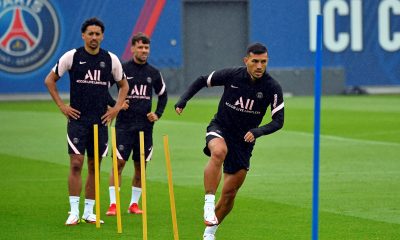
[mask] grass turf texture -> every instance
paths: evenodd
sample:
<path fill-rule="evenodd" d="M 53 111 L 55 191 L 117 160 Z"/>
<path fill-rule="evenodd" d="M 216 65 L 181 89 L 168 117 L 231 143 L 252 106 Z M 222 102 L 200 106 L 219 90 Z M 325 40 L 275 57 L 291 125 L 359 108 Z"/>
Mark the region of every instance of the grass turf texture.
<path fill-rule="evenodd" d="M 324 97 L 322 101 L 321 130 L 320 213 L 320 239 L 400 239 L 400 134 L 400 97 L 396 94 L 390 96 Z M 111 167 L 111 157 L 104 158 L 101 170 L 101 218 L 107 222 L 98 229 L 92 224 L 83 224 L 73 227 L 63 226 L 69 209 L 67 186 L 69 159 L 66 153 L 66 121 L 54 104 L 47 101 L 28 102 L 0 102 L 0 184 L 1 190 L 0 207 L 0 239 L 112 239 L 141 239 L 142 228 L 140 216 L 126 214 L 130 198 L 130 185 L 133 167 L 130 159 L 123 173 L 121 193 L 123 234 L 117 234 L 116 218 L 104 216 L 108 203 L 108 179 Z M 312 154 L 313 134 L 313 99 L 306 97 L 285 98 L 285 127 L 280 132 L 260 138 L 253 153 L 250 172 L 237 198 L 235 208 L 220 227 L 217 234 L 218 239 L 311 239 Z M 205 129 L 217 106 L 217 99 L 207 99 L 195 98 L 189 103 L 182 116 L 176 116 L 172 107 L 176 99 L 171 98 L 163 117 L 156 125 L 154 135 L 155 151 L 147 172 L 148 202 L 148 239 L 173 239 L 162 136 L 168 133 L 170 146 L 176 204 L 180 239 L 200 239 L 204 228 L 202 221 L 203 191 L 202 182 L 203 169 L 207 159 L 202 153 Z M 83 172 L 85 180 L 86 166 Z"/>

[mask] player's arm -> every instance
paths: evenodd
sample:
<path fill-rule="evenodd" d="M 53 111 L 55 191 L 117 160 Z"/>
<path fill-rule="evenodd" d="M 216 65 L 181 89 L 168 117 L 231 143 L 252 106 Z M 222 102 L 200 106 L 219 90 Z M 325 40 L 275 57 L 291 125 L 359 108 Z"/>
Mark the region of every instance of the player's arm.
<path fill-rule="evenodd" d="M 117 100 L 115 105 L 107 110 L 107 111 L 101 118 L 103 124 L 108 124 L 117 116 L 119 112 L 123 107 L 127 94 L 129 90 L 129 85 L 126 79 L 126 77 L 123 71 L 122 66 L 117 56 L 112 53 L 109 52 L 110 55 L 112 60 L 112 73 L 113 77 L 117 84 L 118 90 L 119 88 Z"/>
<path fill-rule="evenodd" d="M 79 111 L 64 103 L 59 94 L 56 83 L 64 73 L 71 68 L 73 56 L 76 50 L 71 50 L 64 54 L 57 63 L 47 76 L 44 82 L 53 100 L 59 108 L 62 113 L 68 118 L 66 119 L 72 118 L 76 120 L 81 116 Z"/>
<path fill-rule="evenodd" d="M 158 96 L 157 106 L 155 112 L 151 112 L 147 114 L 147 117 L 150 122 L 154 122 L 158 120 L 162 115 L 165 109 L 168 99 L 168 97 L 165 83 L 162 77 L 161 73 L 160 72 L 160 77 L 156 79 L 153 85 L 155 92 Z"/>
<path fill-rule="evenodd" d="M 175 111 L 179 114 L 181 114 L 187 103 L 193 96 L 203 88 L 206 87 L 221 86 L 225 84 L 226 80 L 230 78 L 229 76 L 230 76 L 232 70 L 230 69 L 225 69 L 223 70 L 217 71 L 213 71 L 210 75 L 206 76 L 201 76 L 194 81 L 180 98 L 176 104 L 175 105 Z"/>
<path fill-rule="evenodd" d="M 275 94 L 271 95 L 274 97 L 271 100 L 271 110 L 272 120 L 268 124 L 255 128 L 249 130 L 244 137 L 245 142 L 252 142 L 257 138 L 261 136 L 270 134 L 275 132 L 282 128 L 284 123 L 284 104 L 282 91 L 280 86 L 276 84 L 275 89 Z"/>
<path fill-rule="evenodd" d="M 110 92 L 108 92 L 107 101 L 107 105 L 110 107 L 114 107 L 116 103 L 116 102 L 112 96 L 111 96 Z M 126 99 L 124 102 L 124 103 L 122 107 L 123 110 L 127 110 L 129 107 L 129 100 Z M 112 81 L 111 84 L 112 87 L 115 82 L 116 81 L 114 81 Z"/>
<path fill-rule="evenodd" d="M 127 95 L 129 88 L 128 82 L 127 82 L 126 78 L 123 79 L 117 82 L 118 87 L 119 91 L 118 92 L 118 96 L 115 105 L 107 110 L 107 112 L 103 115 L 101 119 L 103 124 L 110 123 L 112 119 L 114 119 L 117 115 L 122 108 L 123 110 L 123 106 L 125 102 L 125 99 Z"/>

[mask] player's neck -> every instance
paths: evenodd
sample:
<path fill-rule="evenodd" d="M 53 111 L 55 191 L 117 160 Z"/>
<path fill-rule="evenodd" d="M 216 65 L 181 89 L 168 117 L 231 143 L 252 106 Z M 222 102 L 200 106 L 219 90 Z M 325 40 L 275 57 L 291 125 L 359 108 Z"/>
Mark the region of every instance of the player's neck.
<path fill-rule="evenodd" d="M 147 61 L 141 61 L 134 57 L 132 58 L 133 60 L 133 62 L 139 65 L 142 65 L 146 64 Z"/>
<path fill-rule="evenodd" d="M 99 53 L 100 48 L 97 48 L 93 49 L 89 47 L 86 46 L 84 47 L 86 51 L 87 52 L 92 55 L 95 55 Z"/>

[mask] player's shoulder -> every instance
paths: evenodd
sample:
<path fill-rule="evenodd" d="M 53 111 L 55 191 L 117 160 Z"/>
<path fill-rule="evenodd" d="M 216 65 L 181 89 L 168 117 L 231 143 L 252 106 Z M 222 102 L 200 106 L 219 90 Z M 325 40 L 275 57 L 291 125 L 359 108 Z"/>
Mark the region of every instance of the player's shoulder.
<path fill-rule="evenodd" d="M 72 49 L 66 52 L 62 55 L 62 58 L 66 59 L 66 58 L 70 59 L 74 58 L 73 57 L 77 51 L 77 49 Z"/>
<path fill-rule="evenodd" d="M 247 67 L 232 67 L 228 68 L 224 68 L 215 72 L 219 75 L 223 75 L 231 77 L 239 76 L 240 77 L 247 73 L 246 68 Z"/>
<path fill-rule="evenodd" d="M 119 60 L 117 56 L 117 55 L 112 52 L 107 50 L 101 49 L 102 50 L 106 53 L 113 59 L 118 59 Z"/>
<path fill-rule="evenodd" d="M 281 89 L 281 86 L 279 82 L 273 77 L 268 73 L 266 73 L 265 76 L 266 80 L 265 82 L 269 89 L 273 89 L 273 90 L 277 89 Z"/>
<path fill-rule="evenodd" d="M 146 67 L 148 71 L 150 71 L 154 73 L 158 73 L 157 74 L 160 72 L 158 68 L 153 65 L 149 63 L 146 63 Z"/>
<path fill-rule="evenodd" d="M 246 72 L 246 67 L 240 66 L 236 66 L 238 67 L 232 67 L 226 68 L 219 70 L 222 72 L 234 74 L 240 74 L 244 72 Z"/>

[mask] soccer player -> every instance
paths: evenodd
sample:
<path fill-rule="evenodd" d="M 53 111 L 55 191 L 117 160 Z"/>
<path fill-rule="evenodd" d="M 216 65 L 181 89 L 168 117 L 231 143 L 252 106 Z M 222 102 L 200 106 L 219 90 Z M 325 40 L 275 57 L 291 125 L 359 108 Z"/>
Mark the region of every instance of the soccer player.
<path fill-rule="evenodd" d="M 146 166 L 152 157 L 153 149 L 152 136 L 154 123 L 160 119 L 167 103 L 167 95 L 166 86 L 159 70 L 147 62 L 150 51 L 150 41 L 149 37 L 142 33 L 136 33 L 131 40 L 131 51 L 133 55 L 132 59 L 122 65 L 129 84 L 129 90 L 127 98 L 129 107 L 124 111 L 122 111 L 118 114 L 116 122 L 116 134 L 119 184 L 121 184 L 121 174 L 125 165 L 129 158 L 131 151 L 134 168 L 134 175 L 132 181 L 132 192 L 130 204 L 128 212 L 134 214 L 141 214 L 142 210 L 137 206 L 141 195 L 141 172 L 140 153 L 139 132 L 144 131 L 144 141 Z M 113 169 L 110 176 L 109 184 L 110 206 L 105 215 L 112 216 L 116 215 L 116 207 L 114 177 Z M 157 106 L 155 112 L 152 112 L 152 102 L 153 88 L 158 97 Z"/>
<path fill-rule="evenodd" d="M 84 46 L 67 52 L 61 57 L 45 79 L 45 83 L 51 96 L 61 111 L 68 119 L 67 131 L 68 151 L 70 158 L 70 171 L 68 179 L 70 208 L 71 206 L 70 214 L 65 224 L 68 225 L 75 225 L 80 222 L 79 215 L 79 203 L 82 186 L 82 180 L 81 173 L 84 160 L 85 150 L 87 154 L 88 175 L 86 180 L 85 193 L 85 205 L 82 220 L 88 223 L 96 223 L 96 217 L 93 213 L 93 208 L 95 204 L 94 167 L 94 142 L 93 125 L 98 123 L 99 133 L 99 144 L 100 160 L 107 154 L 108 146 L 108 136 L 107 125 L 112 119 L 116 117 L 122 106 L 129 87 L 123 71 L 122 66 L 116 55 L 101 48 L 100 45 L 104 37 L 104 25 L 98 18 L 90 18 L 83 22 L 81 29 Z M 56 87 L 56 82 L 67 72 L 69 72 L 70 82 L 70 105 L 65 104 L 61 98 Z M 118 100 L 114 107 L 107 109 L 107 99 L 109 93 L 110 79 L 114 79 L 118 83 L 119 89 Z"/>
<path fill-rule="evenodd" d="M 250 166 L 250 158 L 257 138 L 274 132 L 282 128 L 284 121 L 284 106 L 282 90 L 278 82 L 271 77 L 266 71 L 269 56 L 267 48 L 262 43 L 254 43 L 247 48 L 247 54 L 244 58 L 245 67 L 229 68 L 213 72 L 207 76 L 201 76 L 193 82 L 175 105 L 176 113 L 181 114 L 187 103 L 196 93 L 204 87 L 224 86 L 224 91 L 219 103 L 218 110 L 207 128 L 205 154 L 211 156 L 204 170 L 205 203 L 204 208 L 204 221 L 206 225 L 203 237 L 204 240 L 213 240 L 218 227 L 233 208 L 236 195 L 244 181 Z M 221 179 L 221 171 L 223 165 L 224 178 L 221 196 L 215 206 L 215 193 Z M 268 107 L 270 105 L 272 120 L 267 124 L 259 127 Z"/>

